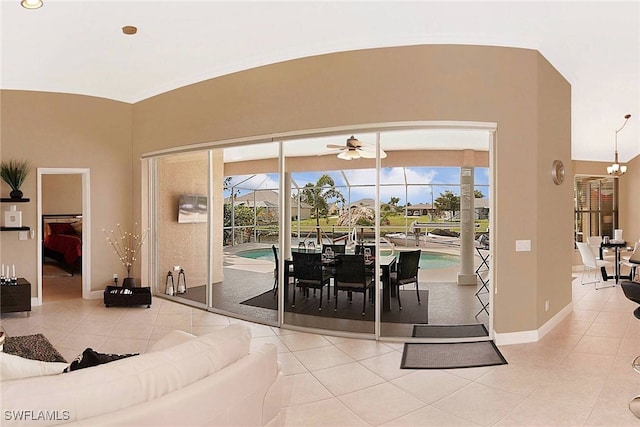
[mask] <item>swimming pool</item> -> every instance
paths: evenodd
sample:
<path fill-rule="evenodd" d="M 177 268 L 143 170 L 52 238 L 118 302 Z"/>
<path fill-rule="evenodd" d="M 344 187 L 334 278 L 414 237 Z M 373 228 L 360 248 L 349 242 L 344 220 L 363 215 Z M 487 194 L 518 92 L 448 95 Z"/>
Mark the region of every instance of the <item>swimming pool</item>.
<path fill-rule="evenodd" d="M 430 252 L 422 251 L 419 265 L 421 269 L 436 269 L 459 266 L 460 262 L 460 256 L 434 252 Z M 269 248 L 264 249 L 252 249 L 238 252 L 236 255 L 241 257 L 253 259 L 266 260 L 274 263 L 273 251 Z M 382 251 L 382 254 L 391 253 L 387 251 Z"/>

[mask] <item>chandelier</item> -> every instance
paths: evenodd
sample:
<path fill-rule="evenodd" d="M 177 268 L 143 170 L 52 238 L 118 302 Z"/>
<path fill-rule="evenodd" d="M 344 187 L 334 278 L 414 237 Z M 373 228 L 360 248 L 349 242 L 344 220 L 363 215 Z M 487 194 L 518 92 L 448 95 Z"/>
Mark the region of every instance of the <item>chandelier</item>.
<path fill-rule="evenodd" d="M 615 146 L 614 163 L 610 166 L 607 167 L 608 174 L 617 177 L 621 176 L 625 174 L 627 170 L 627 165 L 620 165 L 618 159 L 617 140 L 617 136 L 620 131 L 624 128 L 628 121 L 631 116 L 632 115 L 628 114 L 624 116 L 625 120 L 623 124 L 620 128 L 615 131 Z"/>

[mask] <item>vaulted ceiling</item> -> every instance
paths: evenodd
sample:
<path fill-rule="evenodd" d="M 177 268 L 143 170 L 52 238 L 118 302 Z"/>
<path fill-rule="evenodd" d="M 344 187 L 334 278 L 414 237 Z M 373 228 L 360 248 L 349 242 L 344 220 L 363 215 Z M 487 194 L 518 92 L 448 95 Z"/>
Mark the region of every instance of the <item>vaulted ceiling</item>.
<path fill-rule="evenodd" d="M 519 47 L 539 50 L 572 85 L 572 158 L 579 160 L 612 161 L 615 132 L 623 123 L 625 113 L 633 116 L 617 139 L 621 161 L 628 161 L 640 153 L 640 2 L 584 1 L 510 1 L 416 1 L 343 2 L 307 1 L 96 1 L 44 0 L 44 6 L 36 11 L 22 8 L 19 0 L 0 0 L 1 45 L 0 88 L 72 93 L 101 97 L 133 103 L 163 92 L 210 78 L 266 64 L 312 55 L 366 48 L 423 44 L 472 44 Z M 120 29 L 126 25 L 138 26 L 138 34 L 126 37 Z"/>

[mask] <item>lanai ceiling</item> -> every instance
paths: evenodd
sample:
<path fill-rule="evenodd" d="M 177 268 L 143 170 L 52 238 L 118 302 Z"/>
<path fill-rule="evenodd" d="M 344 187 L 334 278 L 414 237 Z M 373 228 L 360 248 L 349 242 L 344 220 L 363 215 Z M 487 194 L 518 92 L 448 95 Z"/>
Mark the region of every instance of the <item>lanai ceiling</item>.
<path fill-rule="evenodd" d="M 0 0 L 1 28 L 0 87 L 4 89 L 34 90 L 83 94 L 133 103 L 178 87 L 241 70 L 290 59 L 333 52 L 377 47 L 440 43 L 493 45 L 538 49 L 572 85 L 572 154 L 574 159 L 612 161 L 615 130 L 622 125 L 624 115 L 630 113 L 633 117 L 617 138 L 621 161 L 627 161 L 640 153 L 640 2 L 584 1 L 495 2 L 477 1 L 435 1 L 327 2 L 305 1 L 276 2 L 268 1 L 150 1 L 44 0 L 44 6 L 36 11 L 22 8 L 19 0 Z M 139 30 L 136 36 L 123 36 L 121 27 L 134 24 Z"/>

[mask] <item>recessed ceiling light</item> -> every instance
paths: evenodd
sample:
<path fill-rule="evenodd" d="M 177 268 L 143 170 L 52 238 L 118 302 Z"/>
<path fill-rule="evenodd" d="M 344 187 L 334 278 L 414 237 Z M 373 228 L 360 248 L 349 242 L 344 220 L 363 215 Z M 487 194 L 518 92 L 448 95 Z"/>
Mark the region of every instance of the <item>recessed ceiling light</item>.
<path fill-rule="evenodd" d="M 122 27 L 122 32 L 126 35 L 133 35 L 137 33 L 137 27 L 133 26 L 126 26 Z"/>
<path fill-rule="evenodd" d="M 22 0 L 20 5 L 24 8 L 29 9 L 37 9 L 43 6 L 43 4 L 42 0 Z"/>

